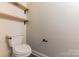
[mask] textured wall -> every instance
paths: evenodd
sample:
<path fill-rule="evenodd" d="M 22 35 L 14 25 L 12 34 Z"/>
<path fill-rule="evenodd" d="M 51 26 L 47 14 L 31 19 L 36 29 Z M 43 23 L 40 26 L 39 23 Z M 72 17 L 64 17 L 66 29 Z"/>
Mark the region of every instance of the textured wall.
<path fill-rule="evenodd" d="M 33 3 L 28 3 L 28 7 L 30 8 L 28 15 L 29 14 L 28 16 L 30 21 L 28 24 L 27 29 L 27 35 L 28 43 L 31 45 L 32 49 L 47 55 L 50 56 L 79 56 L 79 3 L 63 3 L 63 2 L 61 3 L 57 2 L 59 3 L 50 2 L 52 3 L 48 2 L 50 3 L 37 3 L 31 2 Z M 41 40 L 44 38 L 48 40 L 48 43 L 41 43 Z"/>

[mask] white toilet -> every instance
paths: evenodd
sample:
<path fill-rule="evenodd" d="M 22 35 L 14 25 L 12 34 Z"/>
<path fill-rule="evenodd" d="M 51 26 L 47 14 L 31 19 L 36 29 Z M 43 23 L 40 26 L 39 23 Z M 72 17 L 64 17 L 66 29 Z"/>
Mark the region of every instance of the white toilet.
<path fill-rule="evenodd" d="M 14 36 L 10 36 L 12 37 L 8 36 L 9 46 L 12 47 L 13 52 L 12 50 L 13 53 L 13 56 L 18 57 L 26 57 L 31 55 L 32 51 L 31 47 L 27 44 L 25 43 L 23 43 L 23 35 L 18 35 Z"/>

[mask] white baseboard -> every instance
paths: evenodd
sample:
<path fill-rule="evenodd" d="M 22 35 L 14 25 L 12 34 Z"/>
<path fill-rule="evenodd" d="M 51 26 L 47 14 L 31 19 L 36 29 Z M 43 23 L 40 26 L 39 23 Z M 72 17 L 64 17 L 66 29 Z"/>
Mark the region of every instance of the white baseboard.
<path fill-rule="evenodd" d="M 38 57 L 48 57 L 48 56 L 44 54 L 34 50 L 32 50 L 32 54 Z"/>

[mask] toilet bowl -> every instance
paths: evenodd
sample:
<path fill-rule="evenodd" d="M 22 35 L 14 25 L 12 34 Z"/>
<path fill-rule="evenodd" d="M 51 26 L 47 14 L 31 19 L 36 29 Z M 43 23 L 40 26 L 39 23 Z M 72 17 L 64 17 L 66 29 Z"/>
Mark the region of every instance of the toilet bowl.
<path fill-rule="evenodd" d="M 20 44 L 22 45 L 17 45 L 17 46 L 13 48 L 13 56 L 19 57 L 23 57 L 28 56 L 32 53 L 30 46 L 27 44 Z"/>
<path fill-rule="evenodd" d="M 8 37 L 8 41 L 9 45 L 12 49 L 12 53 L 13 51 L 12 55 L 16 57 L 24 57 L 31 56 L 29 55 L 33 52 L 32 51 L 31 47 L 27 44 L 22 42 L 23 40 L 23 35 L 18 35 L 14 36 L 6 36 Z"/>

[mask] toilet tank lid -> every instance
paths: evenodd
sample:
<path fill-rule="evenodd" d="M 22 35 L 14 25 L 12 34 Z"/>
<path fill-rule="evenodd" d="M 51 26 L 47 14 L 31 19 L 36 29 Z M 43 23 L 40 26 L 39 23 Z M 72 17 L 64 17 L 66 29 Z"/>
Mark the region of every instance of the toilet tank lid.
<path fill-rule="evenodd" d="M 24 53 L 29 53 L 27 52 L 31 51 L 31 49 L 29 45 L 25 44 L 20 44 L 22 45 L 18 45 L 14 47 L 14 49 L 15 51 L 21 53 L 19 52 Z"/>

